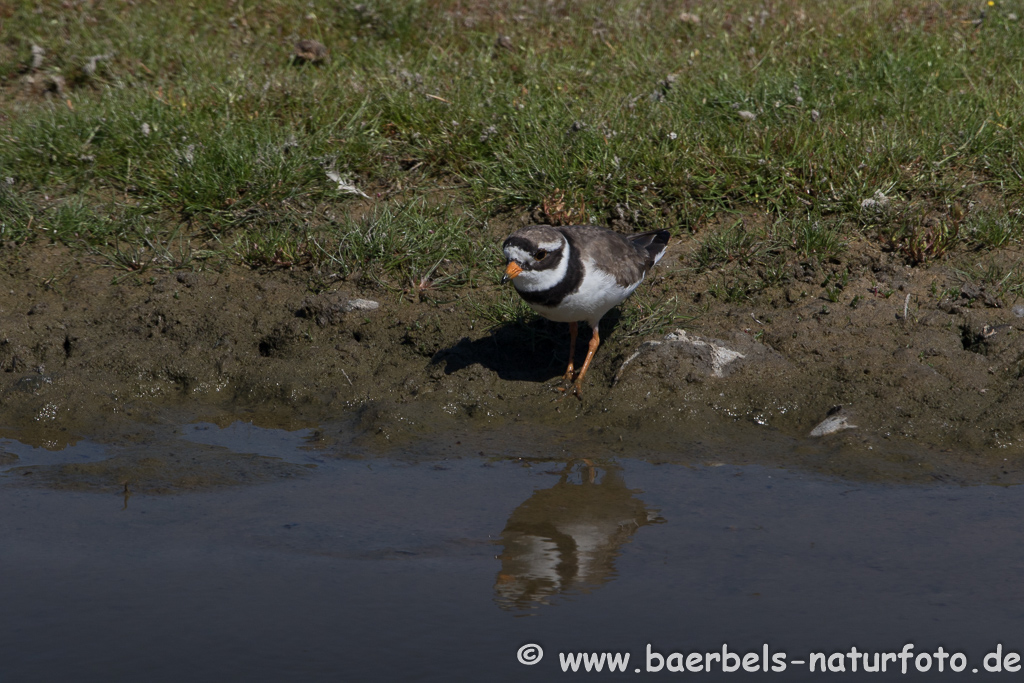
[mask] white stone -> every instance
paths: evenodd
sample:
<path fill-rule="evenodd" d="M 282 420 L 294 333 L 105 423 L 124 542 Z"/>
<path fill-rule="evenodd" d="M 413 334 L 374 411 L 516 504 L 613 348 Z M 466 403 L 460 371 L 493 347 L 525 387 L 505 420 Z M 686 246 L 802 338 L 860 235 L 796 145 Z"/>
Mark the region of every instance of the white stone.
<path fill-rule="evenodd" d="M 724 370 L 727 365 L 737 360 L 745 358 L 744 354 L 695 336 L 690 336 L 684 329 L 679 329 L 666 335 L 663 340 L 653 340 L 645 342 L 622 363 L 612 382 L 617 383 L 620 379 L 626 367 L 641 354 L 664 344 L 681 345 L 710 350 L 711 357 L 711 375 L 715 377 L 724 377 Z"/>
<path fill-rule="evenodd" d="M 378 302 L 366 299 L 352 299 L 345 303 L 343 308 L 347 312 L 358 310 L 361 311 L 370 311 L 377 310 L 380 306 Z"/>
<path fill-rule="evenodd" d="M 848 422 L 848 417 L 844 415 L 838 414 L 829 417 L 824 420 L 813 429 L 810 433 L 810 437 L 820 437 L 844 430 L 857 428 L 857 426 L 853 425 Z"/>

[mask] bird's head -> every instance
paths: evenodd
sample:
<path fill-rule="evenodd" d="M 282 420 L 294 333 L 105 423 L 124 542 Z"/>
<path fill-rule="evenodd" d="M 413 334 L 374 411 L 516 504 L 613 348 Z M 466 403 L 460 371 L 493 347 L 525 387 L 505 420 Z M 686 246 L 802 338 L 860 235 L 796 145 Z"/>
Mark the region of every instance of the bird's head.
<path fill-rule="evenodd" d="M 568 242 L 562 233 L 548 225 L 537 225 L 523 228 L 507 238 L 502 247 L 507 263 L 502 283 L 512 280 L 517 289 L 523 291 L 542 290 L 554 286 L 561 278 L 564 272 L 569 250 Z"/>

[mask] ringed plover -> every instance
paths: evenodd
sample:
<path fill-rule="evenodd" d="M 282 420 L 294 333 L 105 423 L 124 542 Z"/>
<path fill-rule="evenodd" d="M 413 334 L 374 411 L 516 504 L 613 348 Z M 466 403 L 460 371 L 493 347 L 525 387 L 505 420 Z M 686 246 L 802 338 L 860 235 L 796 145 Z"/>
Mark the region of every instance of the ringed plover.
<path fill-rule="evenodd" d="M 540 315 L 554 321 L 570 323 L 570 354 L 564 381 L 573 383 L 572 393 L 579 398 L 582 383 L 600 342 L 599 322 L 608 311 L 626 299 L 643 280 L 646 274 L 662 257 L 670 236 L 668 231 L 663 230 L 625 236 L 605 228 L 589 225 L 554 226 L 534 225 L 521 229 L 507 238 L 502 247 L 507 263 L 502 283 L 512 280 L 518 294 Z M 574 376 L 574 357 L 578 326 L 580 320 L 590 323 L 592 334 L 587 354 L 578 376 Z"/>

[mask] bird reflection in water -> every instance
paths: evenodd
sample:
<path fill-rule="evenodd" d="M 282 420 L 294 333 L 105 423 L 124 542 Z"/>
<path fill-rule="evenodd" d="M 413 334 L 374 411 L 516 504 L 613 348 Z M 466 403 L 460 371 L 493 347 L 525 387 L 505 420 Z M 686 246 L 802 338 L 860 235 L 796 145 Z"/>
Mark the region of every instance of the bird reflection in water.
<path fill-rule="evenodd" d="M 504 609 L 528 609 L 541 604 L 550 604 L 554 595 L 570 593 L 586 593 L 614 578 L 616 572 L 614 564 L 620 548 L 642 526 L 666 521 L 654 510 L 648 509 L 644 502 L 635 496 L 638 491 L 627 488 L 618 468 L 593 466 L 589 461 L 568 463 L 554 487 L 536 491 L 512 513 L 502 534 L 501 568 L 495 586 L 497 603 Z"/>

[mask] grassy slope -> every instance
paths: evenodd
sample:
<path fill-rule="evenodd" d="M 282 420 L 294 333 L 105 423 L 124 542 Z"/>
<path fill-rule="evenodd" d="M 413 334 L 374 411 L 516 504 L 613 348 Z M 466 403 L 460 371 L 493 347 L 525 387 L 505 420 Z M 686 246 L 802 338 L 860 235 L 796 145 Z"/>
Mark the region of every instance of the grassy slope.
<path fill-rule="evenodd" d="M 584 221 L 702 233 L 693 268 L 758 265 L 758 279 L 724 295 L 740 297 L 786 280 L 786 259 L 835 257 L 853 232 L 880 238 L 914 264 L 966 248 L 992 249 L 1021 240 L 1024 167 L 1024 22 L 1020 4 L 972 2 L 753 2 L 691 3 L 701 22 L 680 20 L 683 4 L 655 2 L 521 3 L 395 2 L 329 4 L 294 0 L 139 2 L 20 3 L 0 10 L 0 236 L 8 246 L 50 238 L 96 250 L 123 268 L 194 267 L 208 260 L 238 260 L 256 266 L 308 263 L 344 274 L 359 272 L 391 287 L 463 286 L 491 273 L 498 259 L 488 220 L 535 209 L 554 222 Z M 299 38 L 316 38 L 331 50 L 329 63 L 297 65 L 289 57 Z M 726 218 L 736 210 L 766 215 L 755 229 Z M 860 203 L 878 192 L 893 200 L 882 212 L 863 210 Z M 328 171 L 372 196 L 372 206 L 328 178 Z M 1021 290 L 1021 274 L 999 272 L 1004 292 Z M 47 50 L 40 69 L 30 69 L 33 43 Z M 85 66 L 93 55 L 107 55 L 90 74 Z"/>

